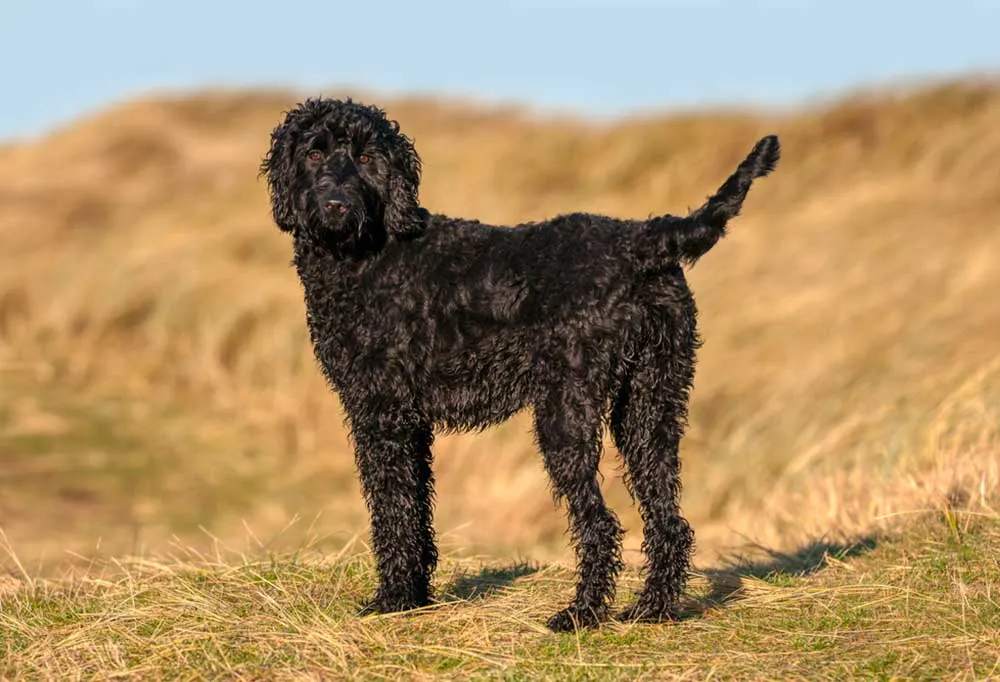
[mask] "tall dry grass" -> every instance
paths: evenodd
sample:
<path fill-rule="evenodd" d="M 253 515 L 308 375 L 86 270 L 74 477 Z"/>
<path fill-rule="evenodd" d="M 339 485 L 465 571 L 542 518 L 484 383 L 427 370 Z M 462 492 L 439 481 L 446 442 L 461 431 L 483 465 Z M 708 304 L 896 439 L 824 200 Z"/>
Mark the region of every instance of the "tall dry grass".
<path fill-rule="evenodd" d="M 510 223 L 577 209 L 631 216 L 685 211 L 715 188 L 760 134 L 780 133 L 786 154 L 776 174 L 755 188 L 731 234 L 691 272 L 704 338 L 684 455 L 687 510 L 705 556 L 748 537 L 780 545 L 804 534 L 855 528 L 961 488 L 967 498 L 998 485 L 1000 278 L 995 263 L 1000 250 L 1000 86 L 990 82 L 954 82 L 913 92 L 861 95 L 788 114 L 723 111 L 629 119 L 608 124 L 540 118 L 519 110 L 417 100 L 381 102 L 415 140 L 425 166 L 422 202 L 435 211 Z M 0 147 L 0 482 L 0 523 L 24 556 L 69 546 L 76 551 L 158 545 L 175 533 L 197 536 L 199 523 L 215 535 L 276 534 L 298 516 L 311 534 L 363 532 L 365 519 L 337 401 L 326 389 L 312 359 L 287 239 L 270 224 L 265 187 L 255 174 L 271 128 L 296 97 L 287 93 L 205 93 L 125 103 L 42 138 Z M 447 542 L 495 552 L 524 552 L 540 558 L 564 555 L 563 520 L 553 509 L 524 417 L 481 436 L 448 436 L 438 440 L 439 523 Z M 630 528 L 629 547 L 637 550 L 639 523 L 606 456 L 606 492 Z"/>

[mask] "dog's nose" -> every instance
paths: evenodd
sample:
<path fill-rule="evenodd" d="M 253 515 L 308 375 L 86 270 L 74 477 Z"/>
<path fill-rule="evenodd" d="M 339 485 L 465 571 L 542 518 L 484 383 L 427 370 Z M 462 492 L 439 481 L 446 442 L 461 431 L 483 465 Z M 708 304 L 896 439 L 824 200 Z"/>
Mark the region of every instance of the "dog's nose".
<path fill-rule="evenodd" d="M 348 202 L 341 198 L 332 198 L 327 200 L 326 200 L 323 206 L 325 211 L 328 213 L 337 213 L 341 214 L 347 211 L 348 207 Z"/>

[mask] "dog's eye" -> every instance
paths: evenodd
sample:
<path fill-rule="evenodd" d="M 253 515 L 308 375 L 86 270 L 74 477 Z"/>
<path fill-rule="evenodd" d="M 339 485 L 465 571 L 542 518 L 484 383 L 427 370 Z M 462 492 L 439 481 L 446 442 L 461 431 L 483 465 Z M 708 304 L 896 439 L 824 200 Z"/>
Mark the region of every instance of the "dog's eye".
<path fill-rule="evenodd" d="M 370 157 L 366 154 L 361 154 L 358 158 L 358 162 L 361 164 L 365 164 L 369 163 L 370 159 Z"/>
<path fill-rule="evenodd" d="M 319 162 L 323 160 L 324 156 L 323 152 L 316 150 L 312 150 L 307 154 L 307 158 L 311 161 L 315 162 Z"/>

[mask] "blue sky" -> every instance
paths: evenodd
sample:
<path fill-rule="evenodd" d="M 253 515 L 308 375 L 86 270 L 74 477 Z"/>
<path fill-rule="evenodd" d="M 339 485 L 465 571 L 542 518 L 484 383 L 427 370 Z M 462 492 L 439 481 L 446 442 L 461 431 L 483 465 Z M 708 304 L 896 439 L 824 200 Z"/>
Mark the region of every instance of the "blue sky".
<path fill-rule="evenodd" d="M 437 93 L 608 116 L 644 110 L 735 102 L 778 106 L 833 95 L 846 89 L 974 71 L 1000 74 L 1000 1 L 807 0 L 554 0 L 495 2 L 415 0 L 244 1 L 212 0 L 0 0 L 0 139 L 37 134 L 78 115 L 142 93 L 214 86 L 285 86 L 310 93 L 345 85 L 388 93 Z"/>

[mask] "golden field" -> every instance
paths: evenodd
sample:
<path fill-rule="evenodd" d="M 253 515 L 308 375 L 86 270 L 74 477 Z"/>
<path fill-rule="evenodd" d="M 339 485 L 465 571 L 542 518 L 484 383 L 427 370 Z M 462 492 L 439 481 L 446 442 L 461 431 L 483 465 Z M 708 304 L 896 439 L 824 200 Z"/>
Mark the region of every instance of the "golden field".
<path fill-rule="evenodd" d="M 377 99 L 413 138 L 424 161 L 423 203 L 432 210 L 497 222 L 525 221 L 577 209 L 631 217 L 688 210 L 716 188 L 762 134 L 779 133 L 785 153 L 777 172 L 756 184 L 730 235 L 690 271 L 704 338 L 684 451 L 685 509 L 699 540 L 699 567 L 748 542 L 785 550 L 817 537 L 853 536 L 948 498 L 988 506 L 1000 477 L 1000 83 L 962 80 L 910 91 L 859 94 L 789 112 L 719 111 L 659 114 L 601 123 L 543 116 L 515 108 L 430 100 Z M 312 360 L 288 239 L 271 225 L 265 185 L 256 173 L 272 127 L 301 94 L 282 92 L 212 92 L 123 103 L 35 139 L 0 146 L 0 527 L 4 534 L 0 565 L 40 573 L 97 556 L 161 554 L 177 546 L 280 550 L 307 546 L 332 553 L 361 549 L 367 522 L 339 407 Z M 552 503 L 525 415 L 480 436 L 440 436 L 435 447 L 438 483 L 437 525 L 446 551 L 545 561 L 568 559 L 563 516 Z M 617 475 L 616 454 L 609 446 L 603 465 L 607 495 L 628 528 L 626 559 L 638 560 L 639 522 Z"/>

